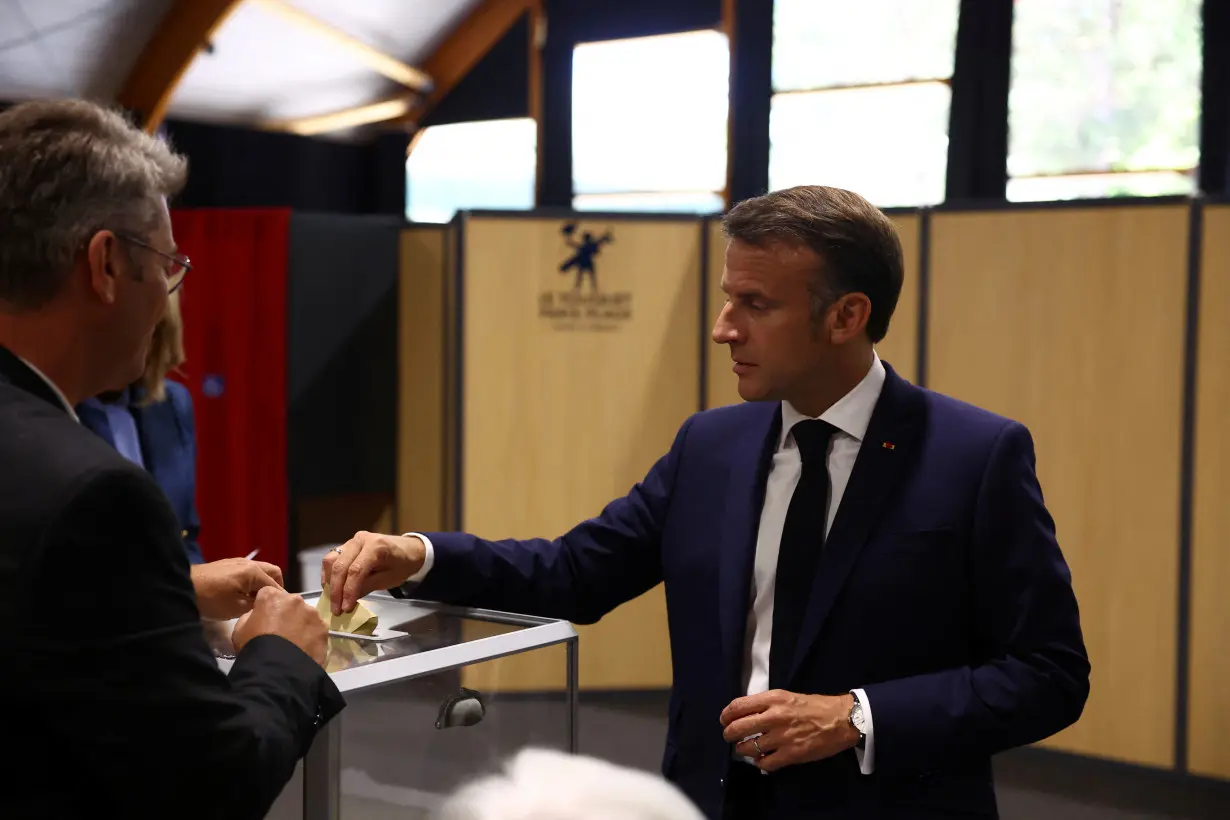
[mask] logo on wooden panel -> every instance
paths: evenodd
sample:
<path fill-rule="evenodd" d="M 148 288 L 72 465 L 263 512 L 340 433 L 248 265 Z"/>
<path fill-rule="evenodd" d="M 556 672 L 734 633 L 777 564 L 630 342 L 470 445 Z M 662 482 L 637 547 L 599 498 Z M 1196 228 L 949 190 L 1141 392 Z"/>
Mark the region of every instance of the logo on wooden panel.
<path fill-rule="evenodd" d="M 553 329 L 564 331 L 617 331 L 632 316 L 632 294 L 628 291 L 611 291 L 600 285 L 599 261 L 603 248 L 615 242 L 612 231 L 608 228 L 600 234 L 581 227 L 575 222 L 568 222 L 561 227 L 562 247 L 562 259 L 557 273 L 570 279 L 571 288 L 542 291 L 539 296 L 539 318 L 551 321 Z"/>

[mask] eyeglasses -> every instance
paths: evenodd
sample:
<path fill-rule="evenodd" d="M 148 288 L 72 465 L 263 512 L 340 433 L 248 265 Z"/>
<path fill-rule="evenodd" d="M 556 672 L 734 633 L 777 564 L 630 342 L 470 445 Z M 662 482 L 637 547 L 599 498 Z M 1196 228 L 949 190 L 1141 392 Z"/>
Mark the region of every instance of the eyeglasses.
<path fill-rule="evenodd" d="M 119 238 L 148 250 L 168 260 L 173 263 L 170 267 L 164 266 L 163 269 L 169 293 L 175 292 L 182 283 L 187 274 L 192 268 L 190 261 L 187 256 L 167 253 L 152 246 L 146 242 L 131 235 L 119 232 L 112 232 Z"/>

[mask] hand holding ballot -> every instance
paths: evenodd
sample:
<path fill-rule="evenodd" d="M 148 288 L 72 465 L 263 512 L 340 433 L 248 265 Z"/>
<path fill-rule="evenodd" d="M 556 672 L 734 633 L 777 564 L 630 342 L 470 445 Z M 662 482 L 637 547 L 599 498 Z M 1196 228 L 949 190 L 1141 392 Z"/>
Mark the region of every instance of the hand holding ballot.
<path fill-rule="evenodd" d="M 314 609 L 300 596 L 287 592 L 276 586 L 266 586 L 258 592 L 251 612 L 241 617 L 236 624 L 231 639 L 236 652 L 240 652 L 249 641 L 261 635 L 276 635 L 288 640 L 323 667 L 328 653 L 328 631 L 325 624 Z"/>
<path fill-rule="evenodd" d="M 351 634 L 372 635 L 378 623 L 378 617 L 360 601 L 355 604 L 354 611 L 337 615 L 332 614 L 331 607 L 331 592 L 329 584 L 325 584 L 316 606 L 317 612 L 330 631 Z"/>
<path fill-rule="evenodd" d="M 244 614 L 251 610 L 258 592 L 266 587 L 282 588 L 283 578 L 280 568 L 273 564 L 241 558 L 231 558 L 191 566 L 191 577 L 196 594 L 198 607 L 203 617 L 216 620 L 228 620 Z"/>
<path fill-rule="evenodd" d="M 321 578 L 322 588 L 329 591 L 333 615 L 337 615 L 354 610 L 359 598 L 376 590 L 399 586 L 422 568 L 426 555 L 426 546 L 419 538 L 379 534 L 361 531 L 343 545 L 329 552 L 323 560 Z"/>

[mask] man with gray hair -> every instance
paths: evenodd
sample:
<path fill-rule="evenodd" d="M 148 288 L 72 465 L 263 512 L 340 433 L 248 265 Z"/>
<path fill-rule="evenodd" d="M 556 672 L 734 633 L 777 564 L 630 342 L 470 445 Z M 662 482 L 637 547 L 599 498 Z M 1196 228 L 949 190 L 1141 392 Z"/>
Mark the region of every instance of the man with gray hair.
<path fill-rule="evenodd" d="M 1 697 L 11 708 L 5 738 L 14 753 L 0 797 L 0 816 L 30 818 L 120 817 L 253 818 L 264 817 L 322 724 L 343 708 L 342 699 L 323 669 L 328 637 L 323 623 L 303 599 L 288 593 L 257 562 L 218 562 L 204 577 L 191 577 L 174 513 L 153 479 L 76 421 L 76 403 L 141 375 L 155 325 L 190 266 L 174 244 L 167 202 L 184 184 L 187 161 L 116 114 L 82 101 L 23 103 L 0 115 L 0 619 Z M 244 613 L 233 631 L 237 657 L 229 677 L 220 671 L 205 639 L 200 617 L 229 618 Z"/>

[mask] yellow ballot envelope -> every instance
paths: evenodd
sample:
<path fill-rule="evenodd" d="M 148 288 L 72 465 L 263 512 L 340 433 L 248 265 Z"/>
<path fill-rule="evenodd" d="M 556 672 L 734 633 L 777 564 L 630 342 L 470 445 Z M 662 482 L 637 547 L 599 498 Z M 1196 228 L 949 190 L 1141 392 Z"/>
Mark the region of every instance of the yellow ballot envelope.
<path fill-rule="evenodd" d="M 333 616 L 331 608 L 330 586 L 325 584 L 317 603 L 317 610 L 329 631 L 363 635 L 372 635 L 378 624 L 378 617 L 361 601 L 357 602 L 355 609 L 351 612 Z"/>

